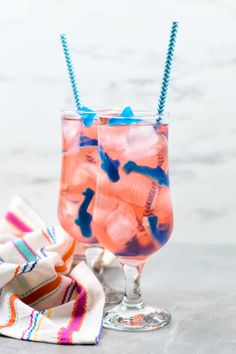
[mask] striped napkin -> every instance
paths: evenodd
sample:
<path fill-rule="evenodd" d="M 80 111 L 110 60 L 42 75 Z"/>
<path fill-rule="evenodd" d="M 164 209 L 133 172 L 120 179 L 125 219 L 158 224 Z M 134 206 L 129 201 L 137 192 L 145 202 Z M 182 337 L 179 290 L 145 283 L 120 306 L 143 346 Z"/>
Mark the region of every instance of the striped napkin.
<path fill-rule="evenodd" d="M 32 341 L 38 341 L 62 344 L 97 344 L 101 333 L 104 302 L 104 295 L 101 285 L 92 272 L 83 261 L 72 267 L 73 257 L 77 243 L 67 235 L 61 227 L 47 227 L 44 222 L 27 202 L 22 197 L 16 197 L 12 202 L 9 209 L 4 218 L 0 223 L 0 334 L 6 336 Z"/>

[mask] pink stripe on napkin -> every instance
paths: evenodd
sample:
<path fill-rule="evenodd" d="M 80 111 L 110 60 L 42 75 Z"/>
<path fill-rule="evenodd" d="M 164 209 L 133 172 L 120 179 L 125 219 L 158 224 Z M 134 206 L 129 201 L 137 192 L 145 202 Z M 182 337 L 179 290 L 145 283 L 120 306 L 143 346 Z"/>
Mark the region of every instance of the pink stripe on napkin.
<path fill-rule="evenodd" d="M 59 343 L 62 344 L 68 344 L 72 343 L 72 338 L 73 332 L 78 331 L 82 323 L 84 316 L 86 312 L 87 298 L 87 294 L 86 290 L 82 286 L 77 283 L 76 285 L 77 285 L 78 296 L 75 303 L 72 314 L 72 317 L 68 327 L 66 328 L 62 328 L 59 333 Z"/>
<path fill-rule="evenodd" d="M 7 221 L 8 221 L 20 230 L 20 231 L 25 232 L 30 232 L 33 230 L 29 227 L 15 215 L 11 212 L 8 212 L 5 217 Z"/>

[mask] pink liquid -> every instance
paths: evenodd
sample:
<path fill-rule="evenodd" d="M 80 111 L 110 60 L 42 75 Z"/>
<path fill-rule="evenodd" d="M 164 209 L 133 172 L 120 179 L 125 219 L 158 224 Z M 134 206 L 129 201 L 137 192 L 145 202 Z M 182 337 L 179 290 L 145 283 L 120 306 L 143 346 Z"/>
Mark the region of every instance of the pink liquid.
<path fill-rule="evenodd" d="M 93 229 L 99 242 L 106 248 L 126 262 L 144 261 L 153 253 L 163 246 L 169 238 L 173 227 L 173 216 L 168 175 L 168 142 L 167 137 L 168 125 L 158 125 L 154 126 L 150 124 L 110 126 L 105 123 L 98 126 L 99 144 L 101 151 L 98 166 L 97 192 L 94 210 Z"/>
<path fill-rule="evenodd" d="M 82 243 L 87 244 L 93 244 L 98 242 L 93 234 L 90 219 L 87 222 L 84 229 L 83 228 L 84 215 L 92 219 L 96 187 L 97 161 L 97 128 L 95 123 L 89 127 L 85 127 L 80 119 L 68 119 L 64 118 L 62 121 L 62 160 L 59 198 L 58 215 L 61 225 L 68 234 Z M 86 191 L 92 191 L 94 194 L 87 204 L 86 199 Z M 91 229 L 90 236 L 88 229 Z M 79 225 L 79 220 L 82 224 Z"/>

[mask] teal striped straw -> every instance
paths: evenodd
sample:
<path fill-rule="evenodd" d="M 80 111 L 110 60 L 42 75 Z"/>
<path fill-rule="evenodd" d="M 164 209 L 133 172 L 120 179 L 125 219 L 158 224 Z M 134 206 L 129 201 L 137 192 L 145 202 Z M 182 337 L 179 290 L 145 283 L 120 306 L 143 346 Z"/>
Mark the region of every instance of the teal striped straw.
<path fill-rule="evenodd" d="M 178 29 L 178 22 L 172 22 L 172 24 L 169 42 L 165 63 L 163 76 L 162 78 L 162 82 L 158 104 L 157 113 L 159 115 L 164 113 L 165 106 L 168 90 L 170 77 L 171 69 L 173 61 L 174 52 L 176 40 L 176 37 Z"/>
<path fill-rule="evenodd" d="M 84 107 L 82 105 L 78 87 L 78 84 L 72 60 L 69 47 L 67 38 L 66 34 L 61 34 L 60 38 L 63 49 L 67 67 L 72 88 L 74 99 L 76 105 L 77 111 L 82 111 L 80 110 Z"/>

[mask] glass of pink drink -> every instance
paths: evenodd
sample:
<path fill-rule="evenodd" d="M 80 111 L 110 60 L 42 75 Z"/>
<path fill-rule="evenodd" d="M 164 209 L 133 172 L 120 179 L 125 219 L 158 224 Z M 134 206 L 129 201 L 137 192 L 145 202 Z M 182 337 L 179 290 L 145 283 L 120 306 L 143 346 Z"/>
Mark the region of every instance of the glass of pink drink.
<path fill-rule="evenodd" d="M 104 319 L 104 326 L 108 328 L 125 331 L 144 331 L 153 330 L 167 325 L 170 320 L 170 313 L 164 309 L 146 306 L 141 298 L 140 287 L 140 280 L 141 272 L 147 259 L 167 242 L 173 229 L 173 216 L 169 184 L 168 169 L 168 124 L 158 123 L 161 119 L 164 123 L 165 115 L 159 117 L 147 112 L 136 112 L 132 118 L 110 117 L 102 114 L 98 120 L 98 154 L 99 158 L 97 182 L 97 189 L 94 208 L 93 229 L 100 243 L 117 256 L 124 270 L 126 286 L 124 297 L 121 304 L 112 309 L 105 312 Z"/>
<path fill-rule="evenodd" d="M 97 163 L 98 142 L 97 141 L 97 124 L 96 119 L 91 126 L 86 127 L 83 122 L 80 115 L 75 110 L 67 111 L 62 114 L 62 156 L 58 212 L 59 221 L 64 230 L 72 237 L 78 241 L 80 247 L 84 250 L 86 261 L 99 279 L 103 286 L 106 297 L 106 305 L 119 303 L 122 299 L 123 293 L 111 288 L 104 282 L 102 274 L 103 269 L 102 258 L 105 249 L 100 245 L 95 236 L 92 226 L 93 212 L 96 189 Z"/>

